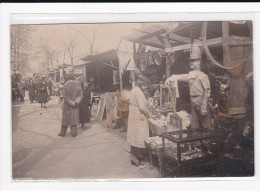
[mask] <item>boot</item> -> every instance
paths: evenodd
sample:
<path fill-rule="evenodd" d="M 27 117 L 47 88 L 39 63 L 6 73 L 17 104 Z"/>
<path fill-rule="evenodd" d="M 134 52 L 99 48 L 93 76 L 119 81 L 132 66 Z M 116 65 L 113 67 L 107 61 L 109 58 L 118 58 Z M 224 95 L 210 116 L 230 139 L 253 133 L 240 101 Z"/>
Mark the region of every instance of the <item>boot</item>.
<path fill-rule="evenodd" d="M 85 124 L 83 123 L 81 123 L 81 129 L 84 130 L 85 128 Z"/>
<path fill-rule="evenodd" d="M 68 126 L 63 126 L 61 127 L 61 131 L 58 135 L 60 136 L 63 137 L 66 135 L 67 127 Z"/>
<path fill-rule="evenodd" d="M 71 125 L 71 133 L 72 137 L 76 137 L 77 135 L 77 126 L 75 125 Z"/>
<path fill-rule="evenodd" d="M 132 154 L 131 153 L 130 159 L 131 157 L 131 164 L 137 166 L 141 165 L 140 164 L 140 163 L 136 156 Z"/>

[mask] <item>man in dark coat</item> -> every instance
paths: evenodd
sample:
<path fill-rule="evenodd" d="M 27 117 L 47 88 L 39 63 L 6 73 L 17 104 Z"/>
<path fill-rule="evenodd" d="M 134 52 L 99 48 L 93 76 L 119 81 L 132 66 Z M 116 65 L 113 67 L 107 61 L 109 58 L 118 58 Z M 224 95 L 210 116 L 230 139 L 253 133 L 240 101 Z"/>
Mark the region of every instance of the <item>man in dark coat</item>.
<path fill-rule="evenodd" d="M 51 95 L 52 97 L 52 90 L 53 84 L 51 78 L 49 78 L 47 82 L 47 84 L 49 92 L 49 100 Z"/>
<path fill-rule="evenodd" d="M 81 86 L 75 81 L 75 79 L 74 75 L 71 71 L 68 76 L 68 80 L 66 84 L 64 86 L 63 92 L 64 100 L 62 108 L 62 114 L 61 131 L 58 135 L 62 137 L 66 135 L 67 128 L 70 124 L 71 128 L 71 133 L 72 137 L 76 137 L 77 135 L 77 126 L 79 123 L 79 104 L 83 97 Z"/>
<path fill-rule="evenodd" d="M 35 85 L 32 79 L 30 79 L 28 85 L 29 95 L 30 103 L 33 103 L 34 99 L 35 101 L 35 96 L 36 90 Z"/>
<path fill-rule="evenodd" d="M 81 125 L 81 129 L 83 129 L 85 128 L 84 124 L 89 122 L 90 121 L 90 117 L 91 115 L 89 107 L 90 107 L 91 91 L 87 83 L 88 82 L 83 81 L 81 85 L 83 92 L 83 98 L 80 103 L 79 110 L 79 117 Z"/>

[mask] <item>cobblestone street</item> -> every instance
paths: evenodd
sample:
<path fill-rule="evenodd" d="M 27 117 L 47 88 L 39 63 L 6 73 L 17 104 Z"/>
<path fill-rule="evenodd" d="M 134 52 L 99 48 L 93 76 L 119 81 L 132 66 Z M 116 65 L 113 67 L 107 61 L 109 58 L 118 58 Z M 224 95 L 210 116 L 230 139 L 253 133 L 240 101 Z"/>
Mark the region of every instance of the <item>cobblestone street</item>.
<path fill-rule="evenodd" d="M 14 102 L 12 107 L 13 123 L 13 135 L 12 139 L 13 159 L 13 178 L 16 179 L 104 179 L 108 178 L 112 179 L 123 178 L 157 178 L 161 176 L 156 169 L 152 169 L 148 163 L 141 169 L 130 164 L 130 158 L 125 140 L 126 134 L 119 133 L 119 129 L 106 129 L 94 120 L 88 125 L 86 130 L 78 129 L 78 136 L 72 139 L 69 129 L 66 137 L 62 138 L 57 135 L 60 129 L 61 113 L 61 106 L 55 96 L 48 103 L 46 109 L 41 109 L 40 104 L 36 103 L 30 104 L 28 100 L 21 102 Z"/>

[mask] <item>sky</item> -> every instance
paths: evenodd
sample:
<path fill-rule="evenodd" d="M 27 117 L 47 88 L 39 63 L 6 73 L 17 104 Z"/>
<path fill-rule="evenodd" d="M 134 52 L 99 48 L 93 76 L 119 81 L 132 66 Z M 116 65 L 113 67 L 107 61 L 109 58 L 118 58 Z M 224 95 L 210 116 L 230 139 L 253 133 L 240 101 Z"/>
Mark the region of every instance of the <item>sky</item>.
<path fill-rule="evenodd" d="M 79 59 L 90 54 L 89 49 L 90 45 L 87 39 L 84 35 L 88 37 L 92 42 L 93 38 L 93 30 L 97 29 L 95 41 L 94 46 L 94 51 L 100 53 L 111 49 L 115 49 L 118 47 L 121 37 L 131 34 L 133 29 L 137 29 L 141 27 L 141 23 L 108 23 L 104 24 L 62 24 L 40 25 L 31 25 L 33 29 L 31 36 L 31 48 L 36 51 L 43 42 L 47 42 L 51 48 L 59 53 L 58 60 L 60 64 L 63 62 L 63 56 L 64 46 L 63 42 L 71 38 L 74 38 L 76 42 L 75 52 L 74 56 L 75 56 L 74 64 L 80 63 Z M 32 70 L 35 71 L 39 70 L 38 66 L 42 59 L 34 57 L 36 58 L 31 62 Z M 126 43 L 122 43 L 120 47 L 121 50 L 132 52 L 131 48 Z M 65 63 L 70 64 L 70 59 L 67 55 L 65 58 Z"/>

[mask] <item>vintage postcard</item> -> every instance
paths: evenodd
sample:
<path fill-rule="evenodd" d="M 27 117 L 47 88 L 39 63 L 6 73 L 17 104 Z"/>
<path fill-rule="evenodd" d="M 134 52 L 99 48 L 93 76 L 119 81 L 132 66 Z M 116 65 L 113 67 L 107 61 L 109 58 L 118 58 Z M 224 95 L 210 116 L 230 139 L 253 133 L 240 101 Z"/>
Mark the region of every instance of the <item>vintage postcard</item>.
<path fill-rule="evenodd" d="M 96 23 L 40 24 L 36 25 L 24 24 L 14 24 L 10 26 L 10 42 L 12 109 L 12 179 L 17 180 L 61 180 L 118 179 L 196 177 L 254 177 L 254 115 L 253 24 L 252 20 L 208 21 L 172 21 L 133 23 Z"/>

